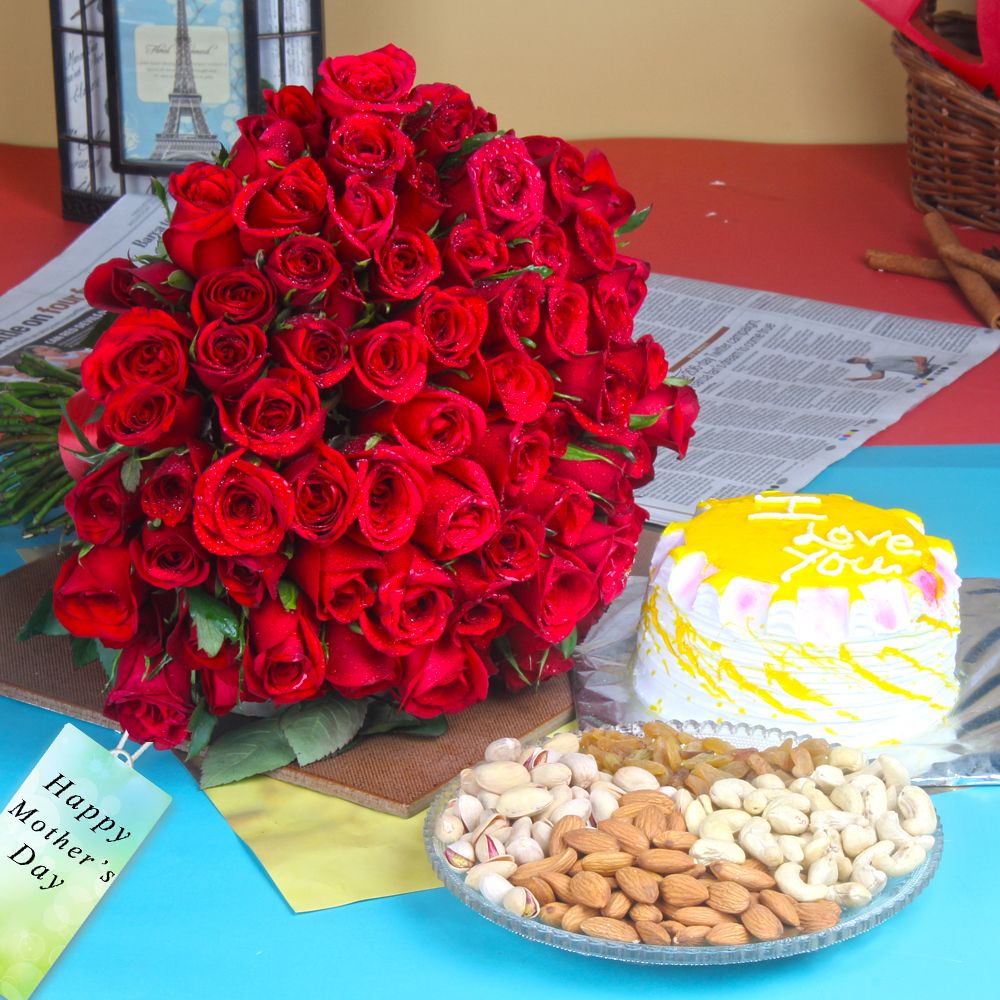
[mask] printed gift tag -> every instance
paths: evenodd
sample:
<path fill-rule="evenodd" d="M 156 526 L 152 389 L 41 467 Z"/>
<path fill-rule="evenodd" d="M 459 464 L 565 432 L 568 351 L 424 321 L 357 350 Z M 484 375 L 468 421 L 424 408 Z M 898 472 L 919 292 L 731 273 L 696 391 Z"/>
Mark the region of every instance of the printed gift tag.
<path fill-rule="evenodd" d="M 23 1000 L 30 995 L 164 812 L 171 798 L 107 749 L 67 723 L 0 814 L 0 995 L 8 1000 Z"/>

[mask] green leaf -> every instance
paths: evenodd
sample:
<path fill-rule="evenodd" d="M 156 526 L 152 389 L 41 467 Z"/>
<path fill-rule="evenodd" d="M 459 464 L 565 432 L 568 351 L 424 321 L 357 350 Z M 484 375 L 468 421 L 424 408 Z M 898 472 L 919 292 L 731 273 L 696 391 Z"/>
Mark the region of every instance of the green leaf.
<path fill-rule="evenodd" d="M 128 493 L 134 493 L 138 488 L 141 476 L 142 468 L 142 463 L 137 453 L 133 452 L 128 455 L 121 467 L 120 474 L 121 481 L 124 488 Z"/>
<path fill-rule="evenodd" d="M 668 376 L 663 380 L 663 384 L 666 385 L 680 387 L 686 386 L 690 384 L 690 380 L 680 376 Z"/>
<path fill-rule="evenodd" d="M 439 173 L 446 173 L 487 143 L 505 134 L 502 130 L 494 132 L 485 132 L 477 133 L 465 139 L 458 150 L 444 158 L 438 168 Z"/>
<path fill-rule="evenodd" d="M 524 267 L 500 272 L 490 275 L 484 276 L 481 280 L 490 281 L 503 280 L 523 274 L 528 273 L 537 273 L 544 279 L 551 277 L 554 273 L 553 269 L 542 265 L 528 265 Z"/>
<path fill-rule="evenodd" d="M 155 177 L 150 177 L 150 183 L 151 191 L 160 201 L 163 207 L 169 222 L 172 214 L 169 205 L 166 189 L 160 180 Z"/>
<path fill-rule="evenodd" d="M 98 655 L 97 645 L 94 639 L 75 636 L 71 636 L 71 648 L 74 667 L 79 668 L 95 661 Z"/>
<path fill-rule="evenodd" d="M 97 657 L 100 662 L 109 683 L 113 684 L 116 678 L 117 668 L 122 652 L 120 649 L 111 649 L 106 647 L 101 643 L 97 641 Z"/>
<path fill-rule="evenodd" d="M 374 433 L 366 441 L 364 447 L 366 451 L 370 450 L 376 446 L 384 437 L 384 435 L 380 433 Z"/>
<path fill-rule="evenodd" d="M 236 640 L 239 634 L 239 619 L 235 612 L 221 601 L 196 588 L 186 590 L 191 617 L 197 632 L 198 648 L 210 656 L 215 656 L 220 650 L 225 639 Z"/>
<path fill-rule="evenodd" d="M 629 429 L 634 430 L 642 430 L 654 426 L 670 408 L 670 406 L 656 413 L 650 414 L 631 414 L 629 420 Z"/>
<path fill-rule="evenodd" d="M 287 611 L 292 611 L 296 610 L 299 591 L 298 587 L 291 581 L 286 579 L 279 580 L 278 591 L 278 595 L 283 607 Z"/>
<path fill-rule="evenodd" d="M 191 291 L 194 287 L 194 283 L 192 278 L 187 273 L 180 269 L 176 269 L 169 274 L 166 280 L 166 284 L 170 287 L 186 291 Z"/>
<path fill-rule="evenodd" d="M 255 720 L 225 733 L 211 744 L 202 765 L 200 782 L 202 789 L 241 780 L 246 777 L 277 769 L 295 760 L 295 754 L 282 732 L 281 724 L 278 718 Z"/>
<path fill-rule="evenodd" d="M 643 209 L 634 211 L 631 216 L 616 229 L 614 233 L 616 237 L 623 235 L 640 227 L 647 219 L 653 206 L 651 204 Z"/>
<path fill-rule="evenodd" d="M 564 658 L 568 658 L 573 654 L 578 642 L 578 632 L 575 626 L 571 633 L 563 640 L 556 647 L 560 653 Z"/>
<path fill-rule="evenodd" d="M 68 630 L 55 617 L 53 609 L 53 595 L 51 591 L 47 591 L 40 600 L 26 622 L 17 635 L 18 640 L 26 640 L 38 635 L 60 636 L 69 634 Z"/>
<path fill-rule="evenodd" d="M 332 754 L 343 748 L 360 731 L 366 713 L 367 703 L 364 699 L 344 699 L 338 696 L 331 695 L 324 698 L 298 703 L 285 710 L 280 717 L 281 729 L 299 764 L 305 766 Z"/>
<path fill-rule="evenodd" d="M 185 760 L 190 760 L 199 755 L 208 744 L 219 718 L 210 712 L 206 700 L 201 700 L 193 712 L 189 723 L 190 741 Z"/>
<path fill-rule="evenodd" d="M 386 702 L 376 700 L 371 703 L 360 734 L 366 736 L 398 731 L 414 736 L 432 738 L 442 735 L 448 728 L 446 716 L 442 715 L 428 719 L 418 718 Z"/>
<path fill-rule="evenodd" d="M 70 452 L 81 456 L 92 456 L 100 454 L 73 420 L 69 414 L 68 410 L 64 404 L 62 407 L 62 413 L 68 425 L 75 435 L 83 448 L 83 453 Z"/>
<path fill-rule="evenodd" d="M 613 465 L 615 464 L 611 459 L 604 455 L 570 444 L 567 448 L 562 458 L 572 461 L 602 461 Z"/>

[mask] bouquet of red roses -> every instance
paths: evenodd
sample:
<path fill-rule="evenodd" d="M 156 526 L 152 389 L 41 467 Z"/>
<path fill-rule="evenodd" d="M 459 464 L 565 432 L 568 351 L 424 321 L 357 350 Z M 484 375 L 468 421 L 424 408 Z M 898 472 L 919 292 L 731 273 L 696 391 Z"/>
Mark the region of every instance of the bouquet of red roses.
<path fill-rule="evenodd" d="M 109 676 L 106 710 L 135 740 L 209 750 L 204 779 L 210 784 L 334 752 L 362 731 L 419 724 L 485 699 L 492 678 L 514 690 L 567 670 L 575 641 L 624 587 L 645 517 L 632 489 L 650 478 L 658 445 L 684 453 L 698 405 L 693 390 L 670 377 L 662 349 L 648 336 L 634 338 L 633 319 L 644 298 L 648 264 L 619 255 L 618 238 L 645 219 L 604 158 L 552 137 L 517 138 L 453 84 L 414 85 L 415 65 L 408 53 L 390 45 L 369 54 L 325 60 L 314 92 L 294 85 L 266 94 L 267 113 L 242 119 L 237 143 L 215 163 L 195 163 L 169 179 L 173 210 L 158 257 L 110 260 L 96 269 L 85 286 L 91 304 L 116 314 L 82 364 L 82 389 L 69 401 L 59 438 L 67 468 L 76 481 L 64 500 L 79 542 L 27 632 L 68 630 L 80 661 L 99 657 Z M 281 711 L 212 738 L 216 719 L 258 701 Z"/>

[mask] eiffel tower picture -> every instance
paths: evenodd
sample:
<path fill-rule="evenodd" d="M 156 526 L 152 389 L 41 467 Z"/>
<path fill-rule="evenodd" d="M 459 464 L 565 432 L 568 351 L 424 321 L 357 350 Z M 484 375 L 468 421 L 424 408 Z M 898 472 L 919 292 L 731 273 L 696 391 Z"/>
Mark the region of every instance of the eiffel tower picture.
<path fill-rule="evenodd" d="M 177 9 L 174 83 L 170 94 L 167 116 L 162 130 L 157 134 L 155 146 L 150 158 L 154 160 L 166 160 L 190 162 L 196 160 L 212 160 L 220 146 L 217 136 L 210 131 L 202 109 L 202 98 L 197 88 L 191 57 L 191 42 L 188 27 L 186 0 L 177 0 Z"/>

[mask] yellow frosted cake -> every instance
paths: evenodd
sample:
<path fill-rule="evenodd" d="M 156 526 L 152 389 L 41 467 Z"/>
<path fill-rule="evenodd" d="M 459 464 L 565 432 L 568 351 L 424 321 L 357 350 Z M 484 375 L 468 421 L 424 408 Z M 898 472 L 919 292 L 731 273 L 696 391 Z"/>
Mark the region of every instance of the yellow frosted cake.
<path fill-rule="evenodd" d="M 952 543 L 925 534 L 921 519 L 908 511 L 880 509 L 841 495 L 816 496 L 767 492 L 754 496 L 703 502 L 692 520 L 667 525 L 654 553 L 633 668 L 636 693 L 649 714 L 665 718 L 701 719 L 783 727 L 862 746 L 905 740 L 937 726 L 957 700 L 955 664 L 959 617 L 959 580 Z"/>

